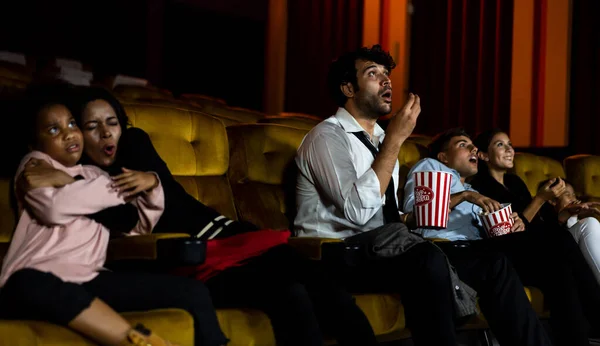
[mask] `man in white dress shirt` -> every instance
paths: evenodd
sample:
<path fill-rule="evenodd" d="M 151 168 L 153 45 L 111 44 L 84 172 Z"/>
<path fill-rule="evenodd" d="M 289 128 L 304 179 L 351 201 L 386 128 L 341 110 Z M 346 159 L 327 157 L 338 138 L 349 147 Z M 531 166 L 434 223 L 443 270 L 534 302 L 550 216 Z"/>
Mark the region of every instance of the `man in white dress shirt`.
<path fill-rule="evenodd" d="M 337 113 L 319 124 L 307 134 L 298 150 L 296 162 L 299 171 L 296 190 L 297 210 L 294 227 L 298 236 L 351 239 L 366 232 L 377 232 L 390 225 L 406 232 L 405 223 L 411 223 L 412 215 L 399 213 L 396 197 L 398 186 L 398 153 L 403 143 L 413 131 L 421 109 L 419 97 L 410 93 L 407 103 L 390 120 L 386 133 L 376 122 L 378 118 L 391 113 L 392 87 L 389 76 L 396 63 L 379 45 L 345 54 L 331 64 L 328 80 L 329 87 L 339 107 Z M 449 269 L 444 254 L 430 242 L 423 242 L 414 246 L 399 256 L 364 260 L 336 267 L 334 273 L 355 292 L 397 292 L 401 295 L 406 317 L 415 345 L 456 345 L 453 295 Z M 549 341 L 527 299 L 522 285 L 505 257 L 496 253 L 478 258 L 465 258 L 454 263 L 462 280 L 479 292 L 481 307 L 496 335 L 503 345 L 550 345 Z M 511 296 L 508 304 L 502 299 Z"/>

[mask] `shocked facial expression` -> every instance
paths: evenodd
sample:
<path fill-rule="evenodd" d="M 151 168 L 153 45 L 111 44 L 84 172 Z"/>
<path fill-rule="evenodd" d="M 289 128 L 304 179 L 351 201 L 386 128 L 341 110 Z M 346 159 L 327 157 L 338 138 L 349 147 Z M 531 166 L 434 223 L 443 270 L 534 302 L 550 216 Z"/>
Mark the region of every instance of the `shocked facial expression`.
<path fill-rule="evenodd" d="M 363 113 L 375 118 L 389 114 L 392 109 L 392 86 L 390 78 L 390 71 L 384 66 L 371 61 L 357 60 L 355 64 L 357 72 L 357 78 L 358 90 L 354 90 L 354 101 L 356 105 Z"/>
<path fill-rule="evenodd" d="M 85 154 L 97 165 L 103 167 L 108 167 L 112 165 L 116 158 L 118 143 L 122 133 L 121 127 L 115 111 L 109 103 L 103 100 L 94 100 L 87 104 L 82 114 L 82 127 L 85 144 Z"/>
<path fill-rule="evenodd" d="M 41 109 L 37 115 L 35 124 L 34 143 L 33 148 L 47 154 L 66 167 L 72 167 L 78 162 L 82 155 L 83 145 L 82 134 L 69 110 L 63 105 L 57 104 L 47 106 Z"/>
<path fill-rule="evenodd" d="M 463 136 L 456 136 L 451 139 L 445 151 L 438 153 L 438 160 L 445 164 L 449 167 L 456 170 L 460 174 L 461 178 L 467 178 L 476 174 L 478 170 L 477 165 L 478 161 L 477 154 L 477 149 L 469 137 Z"/>

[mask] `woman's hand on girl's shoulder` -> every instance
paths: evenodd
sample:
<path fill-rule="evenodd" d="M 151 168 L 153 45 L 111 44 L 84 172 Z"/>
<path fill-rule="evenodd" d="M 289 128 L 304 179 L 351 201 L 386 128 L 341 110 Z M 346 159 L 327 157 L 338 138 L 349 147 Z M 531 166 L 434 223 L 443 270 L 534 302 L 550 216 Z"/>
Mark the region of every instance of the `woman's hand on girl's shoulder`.
<path fill-rule="evenodd" d="M 116 176 L 112 177 L 113 182 L 112 187 L 118 191 L 120 196 L 122 196 L 127 199 L 138 194 L 139 193 L 149 191 L 158 186 L 159 182 L 157 177 L 154 173 L 131 170 L 124 167 L 122 169 L 123 173 Z"/>
<path fill-rule="evenodd" d="M 17 179 L 17 187 L 23 192 L 27 192 L 33 189 L 44 187 L 54 187 L 58 188 L 69 184 L 75 181 L 75 179 L 63 171 L 56 169 L 47 161 L 35 158 L 31 158 L 25 165 L 23 171 Z"/>

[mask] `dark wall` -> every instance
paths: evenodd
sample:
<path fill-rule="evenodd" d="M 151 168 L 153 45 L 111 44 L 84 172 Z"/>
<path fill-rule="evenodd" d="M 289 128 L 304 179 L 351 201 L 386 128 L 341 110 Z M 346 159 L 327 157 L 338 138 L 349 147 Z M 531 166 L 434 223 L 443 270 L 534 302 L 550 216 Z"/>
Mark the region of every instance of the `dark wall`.
<path fill-rule="evenodd" d="M 80 60 L 103 72 L 120 72 L 140 76 L 145 74 L 145 62 L 146 26 L 146 1 L 142 0 L 119 1 L 115 0 L 89 0 L 83 1 L 71 0 L 36 1 L 26 0 L 24 1 L 5 1 L 0 4 L 0 11 L 3 15 L 0 21 L 0 50 L 21 52 L 41 58 L 58 56 Z"/>
<path fill-rule="evenodd" d="M 251 15 L 236 12 L 228 14 L 221 8 L 207 10 L 197 4 L 177 2 L 168 5 L 165 12 L 164 86 L 176 93 L 191 92 L 212 95 L 226 100 L 229 104 L 262 110 L 262 96 L 264 85 L 264 69 L 267 1 L 251 1 L 258 6 L 263 2 L 262 12 L 265 16 Z"/>
<path fill-rule="evenodd" d="M 80 60 L 98 76 L 120 73 L 149 79 L 153 84 L 170 89 L 176 93 L 191 92 L 202 93 L 226 99 L 231 104 L 258 109 L 262 108 L 262 95 L 264 72 L 264 48 L 267 11 L 267 0 L 223 0 L 217 1 L 191 0 L 26 0 L 0 3 L 0 49 L 25 53 L 44 61 L 45 57 L 62 57 Z"/>
<path fill-rule="evenodd" d="M 573 1 L 572 24 L 571 59 L 570 102 L 570 146 L 573 152 L 600 155 L 600 142 L 598 138 L 598 131 L 600 124 L 600 0 L 577 0 Z"/>

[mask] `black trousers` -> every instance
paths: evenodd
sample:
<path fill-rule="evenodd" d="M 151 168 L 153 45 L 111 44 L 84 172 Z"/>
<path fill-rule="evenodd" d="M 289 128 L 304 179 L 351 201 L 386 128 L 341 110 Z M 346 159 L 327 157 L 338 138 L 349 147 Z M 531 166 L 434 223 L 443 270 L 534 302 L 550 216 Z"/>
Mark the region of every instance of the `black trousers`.
<path fill-rule="evenodd" d="M 339 345 L 377 345 L 373 331 L 365 315 L 356 304 L 354 298 L 337 284 L 320 269 L 317 264 L 302 257 L 286 244 L 274 248 L 261 255 L 250 260 L 243 266 L 230 268 L 205 282 L 217 308 L 235 308 L 244 307 L 258 309 L 266 313 L 271 321 L 278 345 L 296 345 L 300 346 L 323 345 L 323 333 L 333 336 L 337 340 Z"/>
<path fill-rule="evenodd" d="M 454 309 L 449 272 L 444 254 L 431 243 L 423 243 L 414 246 L 405 253 L 396 257 L 365 261 L 354 266 L 336 270 L 352 292 L 392 292 L 400 294 L 405 310 L 407 325 L 411 331 L 414 345 L 456 345 Z M 525 294 L 524 289 L 517 276 L 504 256 L 498 254 L 490 253 L 484 256 L 450 257 L 462 280 L 478 291 L 480 298 L 480 305 L 494 332 L 503 345 L 551 345 Z"/>
<path fill-rule="evenodd" d="M 178 308 L 188 311 L 194 319 L 195 345 L 210 346 L 227 344 L 227 339 L 221 331 L 207 288 L 200 282 L 186 278 L 155 274 L 126 272 L 120 273 L 116 272 L 102 271 L 91 281 L 81 284 L 65 282 L 53 274 L 30 269 L 22 269 L 12 274 L 0 292 L 0 319 L 25 320 L 36 320 L 45 321 L 65 326 L 90 305 L 94 298 L 99 298 L 118 312 L 137 311 L 166 308 Z"/>
<path fill-rule="evenodd" d="M 573 238 L 568 232 L 561 229 L 548 228 L 546 232 L 522 232 L 471 242 L 471 247 L 478 253 L 485 253 L 489 251 L 501 252 L 509 259 L 524 285 L 537 287 L 543 291 L 551 313 L 550 323 L 555 341 L 558 345 L 589 345 L 590 327 L 592 332 L 597 333 L 600 327 L 600 287 L 595 279 L 594 275 Z"/>

